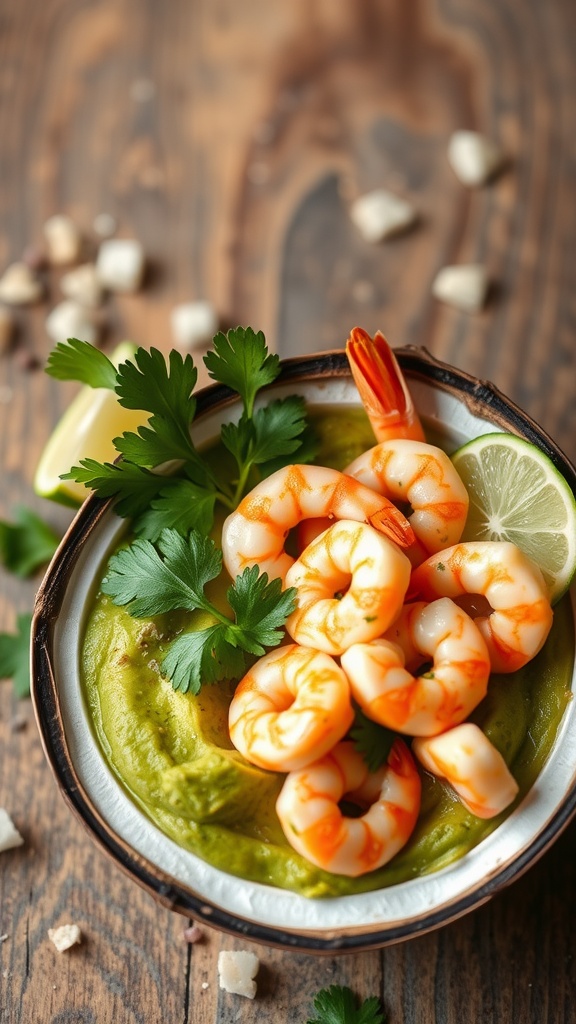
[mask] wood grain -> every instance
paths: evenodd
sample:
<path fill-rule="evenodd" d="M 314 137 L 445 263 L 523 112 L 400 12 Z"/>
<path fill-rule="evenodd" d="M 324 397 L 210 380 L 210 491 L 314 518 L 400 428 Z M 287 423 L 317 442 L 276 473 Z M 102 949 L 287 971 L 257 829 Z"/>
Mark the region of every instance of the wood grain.
<path fill-rule="evenodd" d="M 150 260 L 144 292 L 108 301 L 104 313 L 106 346 L 128 335 L 141 344 L 170 348 L 169 310 L 176 301 L 209 297 L 225 322 L 245 322 L 265 330 L 271 344 L 283 355 L 341 346 L 352 324 L 383 329 L 393 343 L 425 345 L 433 354 L 492 381 L 542 423 L 572 459 L 576 456 L 575 349 L 576 165 L 574 143 L 576 8 L 569 0 L 417 0 L 393 5 L 382 0 L 243 0 L 176 0 L 159 6 L 154 0 L 0 1 L 0 267 L 40 239 L 44 218 L 59 211 L 71 213 L 85 232 L 87 253 L 96 248 L 92 220 L 101 210 L 115 214 L 121 235 L 140 238 Z M 482 909 L 437 933 L 376 953 L 331 959 L 300 956 L 257 947 L 262 963 L 257 1004 L 218 991 L 217 952 L 241 943 L 206 929 L 202 943 L 189 947 L 181 940 L 185 920 L 156 905 L 105 860 L 70 814 L 48 772 L 28 703 L 15 701 L 7 682 L 0 687 L 0 806 L 8 807 L 27 843 L 0 858 L 0 970 L 1 1024 L 162 1024 L 307 1020 L 316 989 L 330 983 L 350 984 L 360 995 L 381 994 L 391 1024 L 505 1024 L 562 1024 L 573 1019 L 576 830 L 574 824 L 529 874 Z M 47 303 L 18 313 L 18 349 L 0 360 L 0 515 L 8 518 L 17 503 L 31 504 L 61 530 L 70 514 L 32 496 L 33 472 L 46 438 L 74 391 L 20 365 L 23 351 L 44 362 L 50 346 L 42 325 L 47 309 L 59 298 L 57 272 L 46 275 Z M 421 218 L 411 233 L 386 244 L 371 247 L 359 237 L 347 214 L 351 198 L 376 185 L 386 185 L 415 202 Z M 509 166 L 488 188 L 470 192 L 458 183 L 446 161 L 447 136 L 460 127 L 479 128 L 502 143 Z M 431 281 L 442 264 L 485 262 L 494 281 L 486 311 L 471 317 L 441 305 L 430 296 Z M 36 581 L 18 582 L 0 576 L 0 629 L 12 629 L 17 612 L 31 608 Z M 58 954 L 47 939 L 47 929 L 67 920 L 80 923 L 85 941 L 67 954 Z M 22 732 L 12 728 L 15 714 L 28 720 Z"/>

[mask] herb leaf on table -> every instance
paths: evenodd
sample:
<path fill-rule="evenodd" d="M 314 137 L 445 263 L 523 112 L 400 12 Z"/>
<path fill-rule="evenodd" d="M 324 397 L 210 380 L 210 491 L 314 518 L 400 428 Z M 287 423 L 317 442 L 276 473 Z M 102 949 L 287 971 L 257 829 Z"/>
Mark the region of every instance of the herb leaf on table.
<path fill-rule="evenodd" d="M 352 990 L 348 986 L 332 985 L 327 988 L 320 990 L 314 998 L 313 1003 L 317 1016 L 308 1020 L 307 1024 L 386 1024 L 386 1017 L 382 1010 L 380 1000 L 376 997 L 369 997 L 358 1006 L 358 1002 Z"/>
<path fill-rule="evenodd" d="M 161 667 L 176 689 L 197 693 L 202 683 L 241 677 L 247 668 L 248 656 L 262 656 L 268 647 L 278 646 L 283 636 L 282 628 L 288 615 L 295 607 L 295 592 L 293 588 L 282 592 L 280 579 L 269 581 L 266 574 L 259 575 L 257 567 L 247 568 L 227 590 L 227 599 L 234 616 L 230 617 L 221 612 L 205 594 L 205 586 L 221 574 L 222 553 L 211 540 L 193 529 L 186 538 L 175 529 L 162 531 L 156 545 L 141 537 L 112 556 L 100 589 L 118 605 L 125 606 L 135 617 L 150 617 L 175 610 L 204 611 L 214 620 L 201 631 L 184 633 L 171 642 Z"/>
<path fill-rule="evenodd" d="M 0 563 L 9 571 L 20 577 L 28 577 L 38 568 L 50 561 L 58 545 L 60 538 L 48 524 L 29 508 L 21 506 L 14 509 L 15 522 L 0 521 Z"/>
<path fill-rule="evenodd" d="M 24 613 L 17 616 L 16 632 L 14 634 L 4 633 L 0 634 L 0 679 L 7 678 L 12 678 L 15 693 L 20 699 L 30 695 L 30 639 L 32 615 L 28 613 Z"/>

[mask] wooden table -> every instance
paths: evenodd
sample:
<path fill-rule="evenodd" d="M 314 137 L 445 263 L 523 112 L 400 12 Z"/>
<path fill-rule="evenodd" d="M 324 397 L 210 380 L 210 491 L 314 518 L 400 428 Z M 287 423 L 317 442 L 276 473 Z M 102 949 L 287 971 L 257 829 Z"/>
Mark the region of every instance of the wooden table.
<path fill-rule="evenodd" d="M 118 297 L 105 308 L 105 345 L 127 336 L 146 346 L 171 347 L 169 311 L 179 301 L 206 297 L 216 305 L 224 322 L 251 323 L 283 355 L 341 346 L 352 324 L 383 328 L 393 343 L 424 345 L 435 355 L 492 381 L 539 420 L 573 460 L 576 455 L 575 350 L 576 228 L 574 126 L 576 7 L 568 0 L 402 0 L 242 0 L 172 0 L 163 4 L 133 0 L 42 0 L 0 4 L 0 268 L 41 238 L 42 224 L 51 213 L 69 212 L 93 242 L 92 218 L 102 211 L 117 217 L 120 235 L 139 237 L 150 260 L 146 287 L 138 296 Z M 189 946 L 182 939 L 185 920 L 156 905 L 104 858 L 65 807 L 44 760 L 29 702 L 17 702 L 7 682 L 0 684 L 0 806 L 8 808 L 27 842 L 0 859 L 0 1018 L 3 1024 L 113 1024 L 307 1020 L 315 990 L 330 983 L 350 984 L 361 997 L 380 993 L 391 1023 L 557 1024 L 575 1019 L 576 825 L 572 825 L 536 868 L 481 910 L 435 933 L 380 952 L 321 959 L 257 947 L 262 963 L 256 1004 L 218 991 L 217 952 L 245 944 L 206 929 L 201 943 Z M 75 391 L 29 366 L 43 363 L 50 347 L 42 322 L 58 298 L 57 273 L 50 273 L 49 302 L 20 312 L 18 346 L 0 361 L 0 517 L 9 518 L 18 502 L 30 505 L 61 529 L 70 513 L 32 495 L 33 470 L 49 432 Z M 352 197 L 382 184 L 413 200 L 421 214 L 418 227 L 379 247 L 363 241 L 347 215 Z M 448 136 L 459 127 L 479 128 L 503 144 L 510 164 L 491 186 L 470 192 L 459 183 L 445 160 Z M 477 316 L 457 312 L 431 298 L 431 281 L 442 264 L 481 261 L 494 279 L 488 306 Z M 16 612 L 30 610 L 38 580 L 20 584 L 3 572 L 0 578 L 0 629 L 13 629 Z M 85 942 L 67 954 L 58 954 L 47 938 L 47 929 L 68 919 L 81 924 Z"/>

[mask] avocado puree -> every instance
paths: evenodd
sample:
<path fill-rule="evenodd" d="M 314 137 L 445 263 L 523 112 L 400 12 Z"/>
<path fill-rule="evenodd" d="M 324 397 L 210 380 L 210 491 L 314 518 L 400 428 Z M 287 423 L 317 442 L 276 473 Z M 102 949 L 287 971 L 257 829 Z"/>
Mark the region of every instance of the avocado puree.
<path fill-rule="evenodd" d="M 233 875 L 295 891 L 309 897 L 328 897 L 372 890 L 437 870 L 457 859 L 495 829 L 512 808 L 488 822 L 468 813 L 446 785 L 423 771 L 422 809 L 410 841 L 388 865 L 355 879 L 327 873 L 310 864 L 287 844 L 273 808 L 284 777 L 249 765 L 233 748 L 227 731 L 227 709 L 234 687 L 231 683 L 205 686 L 198 696 L 176 692 L 158 670 L 167 642 L 183 629 L 200 629 L 209 623 L 204 613 L 163 615 L 153 620 L 135 619 L 99 591 L 87 622 L 82 657 L 83 683 L 96 735 L 109 763 L 132 798 L 164 833 L 211 864 Z M 488 695 L 472 716 L 503 755 L 519 785 L 521 799 L 534 782 L 549 753 L 570 694 L 575 631 L 568 597 L 556 606 L 552 631 L 541 653 L 525 668 L 509 676 L 492 676 Z M 320 439 L 319 463 L 341 468 L 375 442 L 363 410 L 337 410 L 314 414 L 314 423 Z"/>

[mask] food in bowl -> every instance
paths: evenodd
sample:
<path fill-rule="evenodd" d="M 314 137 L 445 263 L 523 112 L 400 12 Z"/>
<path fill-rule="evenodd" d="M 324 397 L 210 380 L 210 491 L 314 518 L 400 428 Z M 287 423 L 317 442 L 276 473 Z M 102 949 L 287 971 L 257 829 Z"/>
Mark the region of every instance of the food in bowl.
<path fill-rule="evenodd" d="M 155 546 L 145 538 L 119 549 L 102 572 L 106 581 L 95 599 L 86 630 L 82 658 L 86 694 L 97 736 L 111 766 L 131 795 L 153 821 L 175 841 L 225 871 L 313 897 L 341 895 L 375 889 L 427 873 L 454 861 L 496 827 L 512 805 L 485 819 L 471 812 L 437 774 L 410 768 L 412 780 L 418 779 L 418 800 L 412 787 L 408 795 L 409 836 L 395 855 L 380 866 L 356 875 L 319 866 L 293 848 L 282 827 L 275 807 L 287 773 L 251 764 L 233 746 L 227 720 L 236 683 L 224 680 L 198 686 L 213 674 L 212 649 L 198 649 L 197 637 L 215 627 L 226 606 L 225 584 L 217 576 L 204 580 L 209 598 L 202 606 L 145 614 L 155 575 L 192 557 L 178 531 Z M 556 607 L 551 633 L 535 660 L 508 676 L 492 677 L 487 695 L 472 712 L 474 723 L 510 766 L 521 797 L 529 790 L 550 750 L 568 698 L 574 653 L 571 609 L 566 602 Z M 370 421 L 360 407 L 355 411 L 323 410 L 314 418 L 321 445 L 315 461 L 327 463 L 330 470 L 346 468 L 375 443 Z M 357 715 L 352 730 L 361 749 L 408 751 L 396 764 L 414 764 L 405 741 L 366 714 Z M 286 592 L 277 587 L 252 592 L 252 615 L 259 627 L 264 613 L 271 611 L 269 645 L 249 637 L 252 646 L 273 646 L 283 635 L 276 614 L 286 619 Z M 149 472 L 131 472 L 148 497 L 135 512 L 144 517 L 144 533 L 150 533 L 170 508 L 170 498 L 148 496 L 158 483 Z M 364 759 L 344 739 L 351 724 L 344 715 L 340 761 Z M 173 499 L 181 483 L 185 497 L 198 499 L 201 482 L 189 477 L 174 483 Z M 238 646 L 220 647 L 219 660 L 238 669 Z M 405 517 L 390 510 L 385 522 L 411 533 Z M 119 469 L 111 467 L 104 473 L 104 494 L 118 478 Z M 229 459 L 230 450 L 212 448 L 206 462 Z M 177 653 L 185 648 L 193 652 L 192 671 Z M 189 388 L 175 396 L 188 415 Z M 139 441 L 123 442 L 125 454 L 143 449 Z M 134 511 L 135 503 L 122 494 L 123 511 Z M 250 660 L 241 655 L 242 674 L 250 676 Z M 203 565 L 213 557 L 213 549 L 204 545 Z M 357 810 L 348 806 L 346 818 L 353 823 Z M 506 771 L 507 799 L 515 797 Z M 136 575 L 130 551 L 142 562 Z M 220 623 L 237 643 L 232 626 Z M 199 507 L 193 514 L 206 517 L 206 508 Z M 95 467 L 83 467 L 94 479 Z M 409 428 L 419 430 L 416 417 Z"/>

